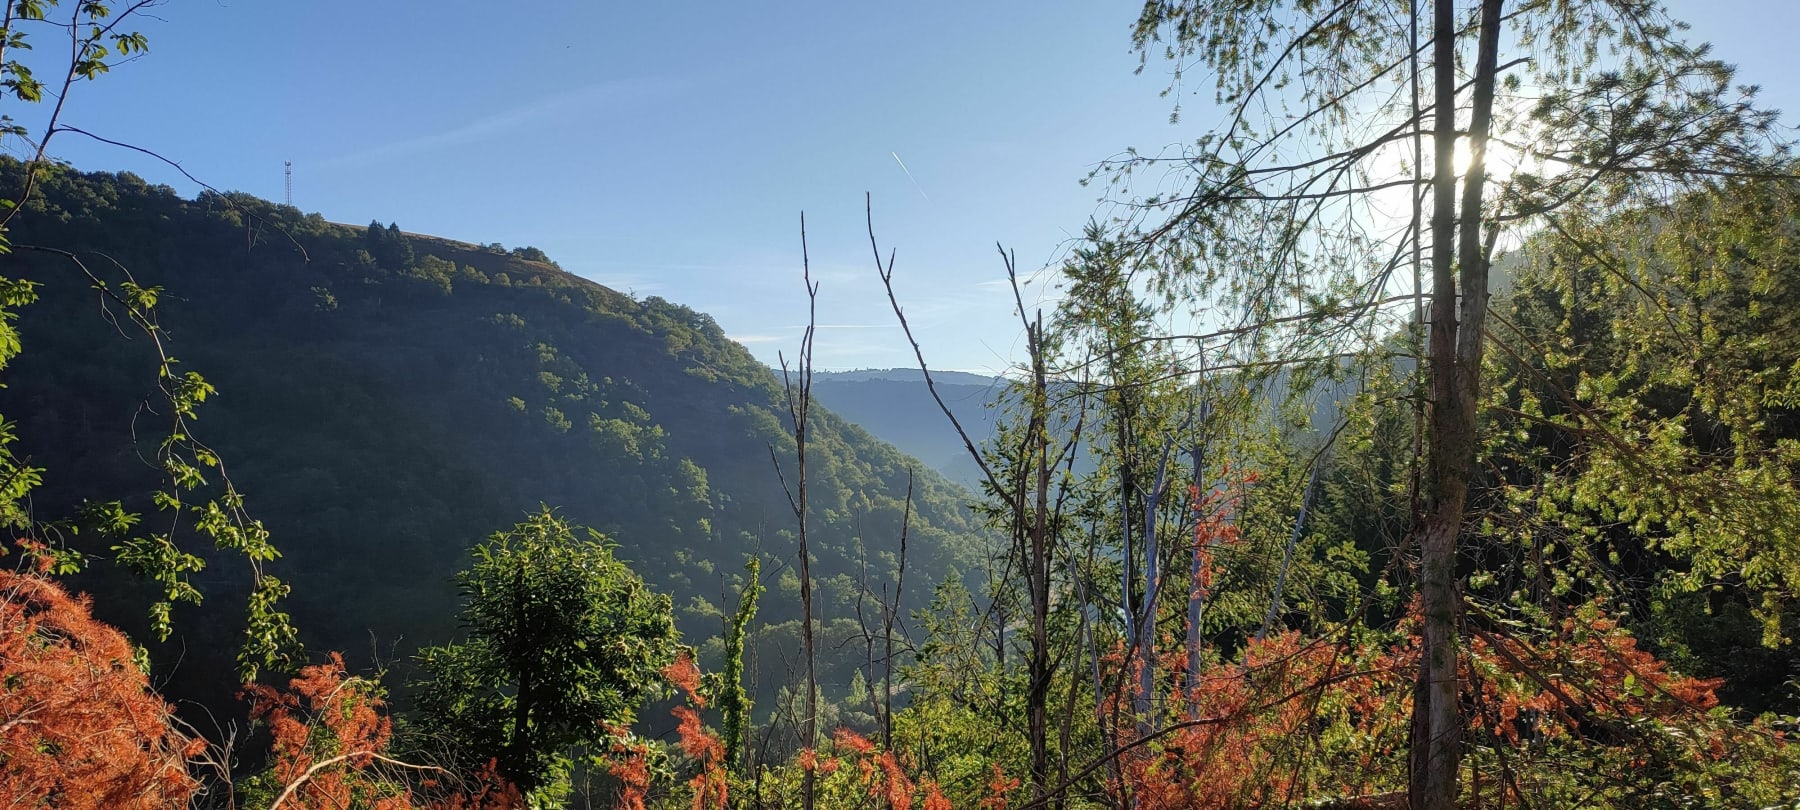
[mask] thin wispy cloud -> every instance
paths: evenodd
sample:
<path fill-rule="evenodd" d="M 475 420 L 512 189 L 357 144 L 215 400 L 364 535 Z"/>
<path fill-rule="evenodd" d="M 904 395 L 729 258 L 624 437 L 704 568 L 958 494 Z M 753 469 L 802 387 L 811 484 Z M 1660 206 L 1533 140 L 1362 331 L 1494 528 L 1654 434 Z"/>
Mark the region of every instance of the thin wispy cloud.
<path fill-rule="evenodd" d="M 764 343 L 777 341 L 796 340 L 805 328 L 804 324 L 774 327 L 785 333 L 781 335 L 761 334 L 727 335 L 732 339 L 742 343 Z M 818 324 L 814 326 L 814 331 L 897 329 L 897 324 L 870 323 L 866 324 L 850 323 L 841 324 Z"/>
<path fill-rule="evenodd" d="M 723 272 L 738 274 L 770 274 L 785 271 L 789 268 L 745 264 L 665 263 L 602 260 L 585 262 L 585 266 L 590 266 L 598 268 L 619 267 L 635 269 L 665 271 L 702 272 L 710 273 Z"/>
<path fill-rule="evenodd" d="M 580 273 L 585 277 L 597 283 L 617 291 L 639 294 L 655 293 L 668 289 L 667 285 L 655 277 L 629 274 L 601 274 Z"/>
<path fill-rule="evenodd" d="M 908 179 L 924 199 L 929 200 L 929 198 L 913 177 L 908 169 L 896 152 L 890 152 Z"/>
<path fill-rule="evenodd" d="M 321 168 L 343 167 L 370 163 L 451 146 L 475 144 L 518 131 L 530 125 L 544 123 L 566 114 L 599 106 L 613 105 L 674 91 L 682 83 L 668 78 L 630 78 L 606 81 L 543 98 L 470 121 L 448 130 L 426 133 L 346 154 L 327 157 L 313 164 Z"/>
<path fill-rule="evenodd" d="M 898 328 L 894 325 L 874 323 L 841 323 L 837 324 L 819 324 L 814 327 L 815 332 L 849 333 L 830 339 L 820 337 L 816 350 L 820 358 L 857 352 L 888 353 L 890 349 L 885 343 L 856 338 L 850 336 L 869 330 L 880 330 Z M 753 346 L 773 344 L 792 344 L 797 345 L 805 329 L 804 325 L 763 327 L 774 332 L 752 332 L 740 334 L 727 333 L 727 338 L 746 346 Z"/>

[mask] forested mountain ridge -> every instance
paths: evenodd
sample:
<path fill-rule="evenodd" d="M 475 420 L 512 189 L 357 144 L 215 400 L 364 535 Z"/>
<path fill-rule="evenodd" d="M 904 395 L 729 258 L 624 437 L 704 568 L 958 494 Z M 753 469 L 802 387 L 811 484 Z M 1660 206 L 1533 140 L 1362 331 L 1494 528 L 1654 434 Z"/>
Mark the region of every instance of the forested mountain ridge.
<path fill-rule="evenodd" d="M 466 566 L 468 547 L 542 502 L 611 536 L 621 558 L 674 600 L 681 623 L 694 638 L 717 634 L 717 606 L 734 604 L 746 558 L 760 554 L 771 591 L 760 616 L 783 637 L 796 617 L 793 514 L 771 457 L 792 485 L 793 441 L 781 382 L 704 314 L 653 297 L 641 301 L 559 270 L 533 248 L 507 252 L 385 228 L 338 225 L 248 196 L 205 193 L 191 201 L 129 175 L 64 171 L 45 182 L 11 235 L 16 246 L 49 245 L 75 253 L 101 276 L 161 288 L 160 317 L 171 353 L 218 387 L 195 429 L 217 452 L 283 555 L 270 569 L 292 583 L 291 611 L 309 649 L 342 649 L 399 661 L 416 644 L 440 642 L 456 634 L 454 572 Z M 20 450 L 48 472 L 33 501 L 44 518 L 72 512 L 81 501 L 150 491 L 134 418 L 157 380 L 147 346 L 112 329 L 91 285 L 65 258 L 23 250 L 5 258 L 19 276 L 41 281 L 41 300 L 22 310 L 19 326 L 27 347 L 0 398 L 0 410 L 20 427 Z M 907 604 L 923 605 L 932 581 L 955 575 L 980 557 L 977 529 L 959 489 L 842 419 L 816 408 L 809 425 L 808 463 L 817 607 L 826 622 L 851 616 L 860 595 L 893 579 L 905 501 L 912 488 Z M 173 695 L 215 697 L 232 685 L 224 657 L 241 623 L 242 585 L 228 558 L 194 577 L 209 600 L 203 608 L 176 608 L 177 636 L 152 654 Z M 126 584 L 104 565 L 77 585 L 110 594 L 96 603 L 104 619 L 140 628 L 142 601 L 109 597 Z M 761 662 L 772 676 L 782 657 L 769 649 Z M 126 505 L 160 520 L 145 498 Z M 13 183 L 20 167 L 0 165 Z"/>
<path fill-rule="evenodd" d="M 980 471 L 932 395 L 922 373 L 917 368 L 819 373 L 812 389 L 821 403 L 861 425 L 879 438 L 933 466 L 938 471 L 974 491 L 980 491 Z M 978 445 L 991 439 L 1004 411 L 998 406 L 1008 383 L 1003 379 L 966 373 L 933 371 L 932 382 L 937 394 L 956 416 L 969 439 Z"/>

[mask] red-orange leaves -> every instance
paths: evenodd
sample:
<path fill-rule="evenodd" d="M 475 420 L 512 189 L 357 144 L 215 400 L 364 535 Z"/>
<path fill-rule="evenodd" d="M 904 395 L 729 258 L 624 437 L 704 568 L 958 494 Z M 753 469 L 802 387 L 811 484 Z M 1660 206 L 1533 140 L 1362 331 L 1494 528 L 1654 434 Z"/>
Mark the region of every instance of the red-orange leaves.
<path fill-rule="evenodd" d="M 707 698 L 701 691 L 701 676 L 697 665 L 687 650 L 679 651 L 674 661 L 662 670 L 662 674 L 685 695 L 696 708 L 706 708 Z"/>
<path fill-rule="evenodd" d="M 986 794 L 979 802 L 979 810 L 1008 810 L 1010 797 L 1021 788 L 1021 780 L 1009 777 L 999 764 L 992 764 L 992 777 L 987 785 Z"/>
<path fill-rule="evenodd" d="M 1600 613 L 1597 606 L 1589 606 L 1562 622 L 1559 633 L 1531 642 L 1496 632 L 1478 632 L 1470 642 L 1471 659 L 1481 670 L 1477 683 L 1489 715 L 1472 718 L 1477 728 L 1493 726 L 1492 731 L 1516 744 L 1525 730 L 1551 737 L 1583 733 L 1581 718 L 1671 718 L 1716 707 L 1719 679 L 1698 679 L 1669 672 L 1666 662 L 1639 648 L 1637 640 Z M 1528 728 L 1522 717 L 1534 718 Z"/>
<path fill-rule="evenodd" d="M 1293 768 L 1268 766 L 1292 755 L 1295 744 L 1308 738 L 1319 725 L 1321 701 L 1341 706 L 1384 685 L 1401 683 L 1406 671 L 1390 660 L 1359 662 L 1331 643 L 1306 639 L 1291 631 L 1249 643 L 1241 663 L 1220 663 L 1193 674 L 1186 695 L 1176 694 L 1172 717 L 1181 719 L 1156 742 L 1124 753 L 1119 762 L 1128 792 L 1139 807 L 1163 810 L 1257 806 L 1278 802 L 1295 787 Z M 1359 722 L 1392 721 L 1393 715 L 1365 716 Z"/>
<path fill-rule="evenodd" d="M 43 578 L 0 570 L 0 695 L 0 804 L 8 807 L 105 808 L 159 808 L 184 806 L 199 785 L 188 772 L 188 759 L 203 751 L 205 742 L 172 726 L 169 707 L 149 687 L 145 674 L 135 665 L 132 646 L 116 629 L 93 620 L 85 597 L 77 599 Z"/>
<path fill-rule="evenodd" d="M 663 670 L 663 675 L 684 694 L 693 707 L 679 706 L 672 709 L 679 722 L 677 731 L 683 753 L 700 765 L 699 772 L 688 782 L 693 791 L 691 810 L 725 810 L 728 806 L 728 779 L 724 764 L 725 751 L 722 742 L 703 723 L 697 710 L 707 705 L 706 695 L 701 691 L 701 675 L 689 652 L 684 650 L 677 654 L 676 660 Z"/>
<path fill-rule="evenodd" d="M 870 740 L 847 728 L 840 728 L 833 734 L 833 740 L 838 751 L 856 764 L 856 781 L 871 799 L 884 799 L 889 808 L 911 808 L 913 797 L 917 787 L 891 751 L 882 751 Z"/>
<path fill-rule="evenodd" d="M 607 763 L 608 770 L 618 781 L 618 792 L 614 807 L 618 810 L 645 810 L 651 779 L 651 774 L 648 761 L 649 747 L 632 736 L 627 726 L 609 726 L 607 730 L 613 738 Z"/>
<path fill-rule="evenodd" d="M 506 810 L 525 806 L 519 791 L 499 776 L 493 762 L 476 774 L 452 774 L 430 765 L 404 762 L 390 756 L 387 749 L 392 739 L 392 722 L 385 712 L 380 687 L 372 680 L 347 676 L 341 654 L 331 653 L 324 664 L 304 667 L 284 691 L 253 683 L 242 690 L 253 719 L 267 724 L 271 737 L 269 788 L 274 794 L 272 810 L 348 807 L 363 807 L 379 810 Z"/>
<path fill-rule="evenodd" d="M 952 804 L 943 794 L 936 782 L 927 780 L 923 783 L 922 787 L 925 793 L 922 810 L 953 810 Z"/>
<path fill-rule="evenodd" d="M 833 740 L 839 748 L 844 749 L 849 753 L 861 756 L 871 754 L 875 749 L 874 743 L 861 735 L 848 728 L 839 728 L 834 732 Z"/>
<path fill-rule="evenodd" d="M 728 805 L 728 780 L 722 765 L 724 751 L 722 743 L 702 723 L 697 712 L 687 706 L 672 708 L 672 713 L 679 719 L 678 734 L 683 753 L 700 764 L 700 771 L 688 782 L 693 791 L 692 810 L 724 810 Z"/>
<path fill-rule="evenodd" d="M 392 735 L 391 721 L 380 710 L 383 706 L 374 683 L 345 676 L 342 655 L 331 653 L 326 664 L 304 667 L 285 692 L 253 683 L 242 692 L 251 705 L 251 717 L 267 724 L 271 734 L 272 773 L 286 807 L 317 807 L 369 805 L 386 810 L 412 806 L 405 796 L 384 795 L 379 783 L 364 773 L 380 759 Z"/>

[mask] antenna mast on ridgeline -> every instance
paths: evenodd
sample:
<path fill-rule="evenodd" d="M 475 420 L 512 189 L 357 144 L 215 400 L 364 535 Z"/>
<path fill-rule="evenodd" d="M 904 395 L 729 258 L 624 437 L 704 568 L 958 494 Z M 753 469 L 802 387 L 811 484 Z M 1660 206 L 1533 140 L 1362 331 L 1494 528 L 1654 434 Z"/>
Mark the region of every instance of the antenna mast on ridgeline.
<path fill-rule="evenodd" d="M 284 161 L 285 177 L 285 204 L 291 208 L 293 204 L 292 199 L 292 161 Z"/>

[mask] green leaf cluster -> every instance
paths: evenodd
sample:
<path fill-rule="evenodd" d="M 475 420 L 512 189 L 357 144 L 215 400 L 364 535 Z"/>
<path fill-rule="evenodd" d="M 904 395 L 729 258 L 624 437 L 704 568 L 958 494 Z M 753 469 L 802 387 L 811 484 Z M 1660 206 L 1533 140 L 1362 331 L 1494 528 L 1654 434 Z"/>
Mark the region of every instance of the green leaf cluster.
<path fill-rule="evenodd" d="M 562 792 L 559 782 L 582 751 L 600 753 L 606 740 L 630 727 L 640 702 L 661 692 L 659 672 L 676 658 L 677 638 L 669 597 L 652 592 L 636 574 L 613 557 L 611 542 L 593 530 L 578 538 L 574 527 L 545 506 L 509 531 L 498 533 L 474 550 L 474 564 L 458 578 L 465 600 L 462 618 L 469 630 L 466 641 L 424 649 L 414 713 L 423 730 L 448 745 L 469 773 L 494 758 L 502 774 L 528 792 L 544 790 L 553 800 Z"/>

